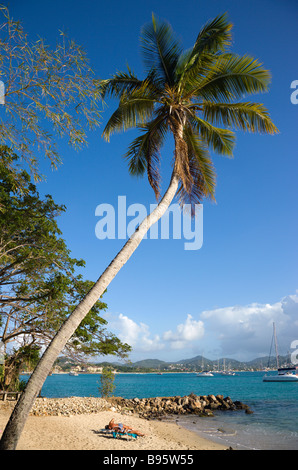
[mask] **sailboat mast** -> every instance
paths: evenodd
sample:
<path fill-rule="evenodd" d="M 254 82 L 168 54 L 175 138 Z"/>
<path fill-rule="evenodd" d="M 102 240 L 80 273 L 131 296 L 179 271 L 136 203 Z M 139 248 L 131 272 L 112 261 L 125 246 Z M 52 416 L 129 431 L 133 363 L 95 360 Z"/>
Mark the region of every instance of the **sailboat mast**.
<path fill-rule="evenodd" d="M 277 367 L 279 370 L 279 360 L 278 349 L 276 333 L 275 323 L 273 323 L 274 340 L 275 344 L 275 349 L 276 357 Z"/>

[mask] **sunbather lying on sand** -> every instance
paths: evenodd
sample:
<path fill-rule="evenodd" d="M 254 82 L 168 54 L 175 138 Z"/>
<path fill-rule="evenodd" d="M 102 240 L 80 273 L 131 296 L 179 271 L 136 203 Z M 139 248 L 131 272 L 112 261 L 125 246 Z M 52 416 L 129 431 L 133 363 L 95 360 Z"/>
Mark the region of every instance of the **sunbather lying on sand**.
<path fill-rule="evenodd" d="M 107 426 L 104 427 L 107 429 L 108 429 L 116 431 L 116 432 L 129 433 L 135 434 L 139 436 L 144 436 L 144 434 L 137 430 L 133 430 L 132 428 L 121 423 L 114 423 L 114 419 L 112 419 Z"/>

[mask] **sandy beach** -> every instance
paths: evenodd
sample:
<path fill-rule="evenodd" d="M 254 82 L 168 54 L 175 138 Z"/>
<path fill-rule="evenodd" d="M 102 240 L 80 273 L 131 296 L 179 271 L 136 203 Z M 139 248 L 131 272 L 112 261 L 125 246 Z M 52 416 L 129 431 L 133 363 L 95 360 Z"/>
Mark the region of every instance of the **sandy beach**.
<path fill-rule="evenodd" d="M 202 438 L 195 433 L 180 427 L 175 422 L 149 421 L 134 415 L 125 416 L 117 411 L 102 411 L 98 413 L 64 416 L 29 416 L 18 444 L 17 450 L 225 450 L 227 447 Z M 113 417 L 116 422 L 123 423 L 142 432 L 146 436 L 128 440 L 125 438 L 116 439 L 110 436 L 105 436 L 99 432 Z M 3 431 L 10 415 L 10 409 L 0 404 L 0 430 Z"/>

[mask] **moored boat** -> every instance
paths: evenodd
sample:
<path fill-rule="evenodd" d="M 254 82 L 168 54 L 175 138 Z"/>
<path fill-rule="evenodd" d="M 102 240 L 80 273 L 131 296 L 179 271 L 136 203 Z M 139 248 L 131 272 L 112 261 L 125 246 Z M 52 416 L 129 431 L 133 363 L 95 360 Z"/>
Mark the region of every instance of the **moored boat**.
<path fill-rule="evenodd" d="M 209 371 L 204 371 L 202 372 L 197 374 L 198 377 L 213 377 L 214 375 Z"/>
<path fill-rule="evenodd" d="M 280 368 L 277 370 L 277 374 L 272 375 L 268 375 L 266 374 L 263 378 L 263 382 L 298 382 L 297 368 L 295 367 L 290 367 L 286 368 Z"/>
<path fill-rule="evenodd" d="M 292 366 L 288 367 L 279 367 L 279 360 L 278 347 L 276 333 L 275 323 L 273 323 L 273 339 L 275 347 L 276 360 L 277 366 L 277 374 L 266 374 L 263 378 L 263 382 L 298 382 L 297 367 Z M 269 368 L 270 356 L 269 354 L 268 366 Z M 270 353 L 271 355 L 271 350 Z"/>

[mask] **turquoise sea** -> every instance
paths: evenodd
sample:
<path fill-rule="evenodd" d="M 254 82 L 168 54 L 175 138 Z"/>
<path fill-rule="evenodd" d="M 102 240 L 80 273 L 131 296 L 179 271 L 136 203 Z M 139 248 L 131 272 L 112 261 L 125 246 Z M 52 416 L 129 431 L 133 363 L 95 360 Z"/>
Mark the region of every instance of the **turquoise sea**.
<path fill-rule="evenodd" d="M 230 397 L 234 400 L 240 400 L 249 406 L 254 413 L 249 415 L 242 411 L 218 411 L 213 418 L 201 418 L 194 415 L 180 416 L 172 416 L 167 419 L 173 419 L 183 426 L 213 440 L 230 445 L 236 449 L 277 450 L 298 450 L 298 383 L 266 383 L 262 382 L 263 372 L 240 372 L 233 376 L 198 377 L 196 374 L 184 373 L 144 374 L 116 374 L 115 379 L 116 390 L 113 395 L 128 398 L 138 398 L 162 396 L 188 395 L 193 392 L 198 395 L 219 394 Z M 76 377 L 65 374 L 54 374 L 47 378 L 40 394 L 45 397 L 94 396 L 99 396 L 100 374 L 80 374 Z"/>

